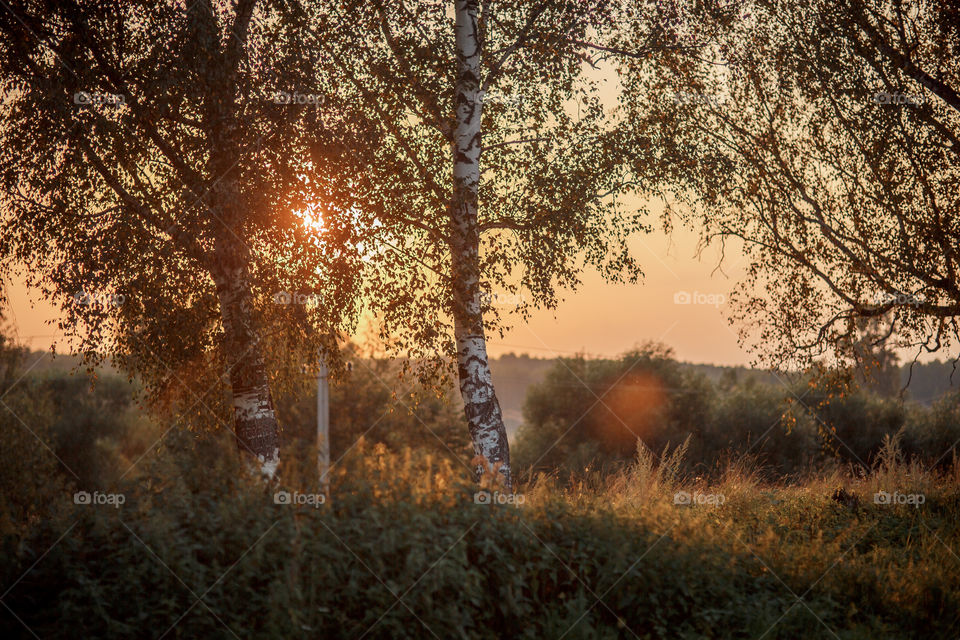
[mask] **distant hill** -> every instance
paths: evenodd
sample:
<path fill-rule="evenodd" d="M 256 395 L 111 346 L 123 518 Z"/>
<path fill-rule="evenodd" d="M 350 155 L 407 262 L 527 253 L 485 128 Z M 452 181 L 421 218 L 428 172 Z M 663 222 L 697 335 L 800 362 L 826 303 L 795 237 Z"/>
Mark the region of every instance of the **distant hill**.
<path fill-rule="evenodd" d="M 544 379 L 546 373 L 557 361 L 552 358 L 536 358 L 525 354 L 517 355 L 510 353 L 490 360 L 491 371 L 498 398 L 504 415 L 504 420 L 509 436 L 513 435 L 523 421 L 522 410 L 528 388 Z"/>
<path fill-rule="evenodd" d="M 30 350 L 25 353 L 22 362 L 22 368 L 32 374 L 41 374 L 52 371 L 59 372 L 68 372 L 73 370 L 79 365 L 81 358 L 78 356 L 67 354 L 53 354 L 49 351 Z"/>

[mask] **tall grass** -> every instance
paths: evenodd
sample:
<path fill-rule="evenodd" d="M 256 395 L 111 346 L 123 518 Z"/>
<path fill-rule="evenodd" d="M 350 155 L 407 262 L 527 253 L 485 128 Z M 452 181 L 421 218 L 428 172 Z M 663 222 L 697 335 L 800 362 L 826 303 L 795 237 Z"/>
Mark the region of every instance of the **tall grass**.
<path fill-rule="evenodd" d="M 544 474 L 517 488 L 523 499 L 506 505 L 478 504 L 469 464 L 409 449 L 399 453 L 361 442 L 333 467 L 329 500 L 318 506 L 274 504 L 276 492 L 317 492 L 316 470 L 309 455 L 291 455 L 280 484 L 266 485 L 245 473 L 229 443 L 184 433 L 167 440 L 162 453 L 144 459 L 139 474 L 114 489 L 127 497 L 122 507 L 73 504 L 71 490 L 62 491 L 21 526 L 0 565 L 8 611 L 0 621 L 2 637 L 266 637 L 665 638 L 955 638 L 960 628 L 960 583 L 957 578 L 960 510 L 956 468 L 933 470 L 905 460 L 896 438 L 889 438 L 872 470 L 836 469 L 787 484 L 769 479 L 751 459 L 730 459 L 720 474 L 699 478 L 682 470 L 686 444 L 654 454 L 643 447 L 619 474 L 586 471 L 571 481 Z M 923 493 L 924 504 L 874 504 L 873 492 Z M 677 504 L 678 492 L 714 500 Z M 854 499 L 838 502 L 831 497 L 838 487 Z"/>

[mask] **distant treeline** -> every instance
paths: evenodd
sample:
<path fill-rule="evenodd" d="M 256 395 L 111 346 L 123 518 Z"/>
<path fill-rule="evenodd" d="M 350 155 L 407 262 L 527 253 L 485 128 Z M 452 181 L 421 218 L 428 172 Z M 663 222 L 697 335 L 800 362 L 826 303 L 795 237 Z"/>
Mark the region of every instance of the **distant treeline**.
<path fill-rule="evenodd" d="M 522 411 L 528 390 L 533 385 L 542 381 L 548 372 L 559 360 L 555 358 L 540 358 L 527 355 L 510 353 L 491 360 L 491 368 L 509 433 L 514 434 L 523 421 Z M 903 364 L 891 376 L 894 380 L 887 395 L 897 394 L 904 388 L 904 398 L 928 407 L 948 392 L 960 389 L 960 373 L 954 376 L 954 363 L 950 361 L 934 361 L 927 363 Z M 679 363 L 681 367 L 703 375 L 714 383 L 726 379 L 732 382 L 744 383 L 752 379 L 755 383 L 778 384 L 787 378 L 769 372 L 742 366 L 731 366 L 704 364 Z"/>
<path fill-rule="evenodd" d="M 614 359 L 563 358 L 554 362 L 543 379 L 530 387 L 523 407 L 523 423 L 514 439 L 516 468 L 530 473 L 581 472 L 592 467 L 613 470 L 633 459 L 639 446 L 657 454 L 688 442 L 686 461 L 696 473 L 710 474 L 725 467 L 729 460 L 749 456 L 775 476 L 800 475 L 823 467 L 849 464 L 868 469 L 888 439 L 897 439 L 904 454 L 938 468 L 951 464 L 960 438 L 960 393 L 948 393 L 950 364 L 916 365 L 913 382 L 926 384 L 901 398 L 893 374 L 901 373 L 899 367 L 868 378 L 854 370 L 814 370 L 801 374 L 778 374 L 742 368 L 684 364 L 675 360 L 669 348 L 651 343 Z M 937 387 L 933 384 L 937 370 L 947 379 Z"/>
<path fill-rule="evenodd" d="M 508 431 L 513 436 L 523 422 L 523 406 L 531 386 L 542 381 L 549 370 L 559 362 L 558 358 L 542 358 L 528 355 L 508 353 L 497 358 L 491 358 L 491 368 Z M 949 391 L 960 389 L 960 373 L 954 375 L 954 362 L 939 361 L 901 365 L 893 376 L 898 382 L 890 386 L 896 393 L 904 388 L 904 398 L 926 406 L 931 405 Z M 783 378 L 770 372 L 747 367 L 704 364 L 679 363 L 681 367 L 703 375 L 714 383 L 724 379 L 739 383 L 745 383 L 752 380 L 756 383 L 778 384 Z M 54 357 L 49 352 L 31 351 L 23 357 L 24 367 L 37 374 L 53 371 L 66 372 L 74 369 L 81 363 L 78 356 L 58 354 Z M 104 373 L 118 373 L 107 366 Z"/>

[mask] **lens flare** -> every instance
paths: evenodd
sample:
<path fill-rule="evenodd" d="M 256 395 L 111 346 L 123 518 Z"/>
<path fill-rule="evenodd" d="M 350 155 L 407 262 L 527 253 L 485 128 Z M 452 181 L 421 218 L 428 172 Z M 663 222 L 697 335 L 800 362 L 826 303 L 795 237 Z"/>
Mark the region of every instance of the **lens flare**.
<path fill-rule="evenodd" d="M 593 422 L 594 435 L 606 448 L 630 455 L 636 447 L 638 439 L 646 441 L 655 433 L 666 399 L 666 395 L 662 383 L 657 376 L 649 373 L 635 373 L 622 378 L 603 398 L 603 402 L 595 414 Z"/>

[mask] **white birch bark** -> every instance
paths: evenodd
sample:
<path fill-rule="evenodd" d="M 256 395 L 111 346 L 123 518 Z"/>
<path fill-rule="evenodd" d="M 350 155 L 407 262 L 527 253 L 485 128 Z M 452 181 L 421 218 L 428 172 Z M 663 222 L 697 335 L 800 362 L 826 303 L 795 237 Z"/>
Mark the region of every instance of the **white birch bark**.
<path fill-rule="evenodd" d="M 228 367 L 234 413 L 234 429 L 239 450 L 253 456 L 263 475 L 273 479 L 279 463 L 279 428 L 271 398 L 259 331 L 255 325 L 250 270 L 250 249 L 240 236 L 246 204 L 239 186 L 230 171 L 238 150 L 234 140 L 235 124 L 225 109 L 215 136 L 222 142 L 216 149 L 212 163 L 213 173 L 222 177 L 211 190 L 212 208 L 215 226 L 212 270 L 218 296 L 225 341 L 224 347 Z"/>
<path fill-rule="evenodd" d="M 455 0 L 455 37 L 457 61 L 457 81 L 455 95 L 456 121 L 453 144 L 453 192 L 450 205 L 453 309 L 459 384 L 475 454 L 497 469 L 507 487 L 512 487 L 508 441 L 501 410 L 494 389 L 487 354 L 482 312 L 479 266 L 478 190 L 480 171 L 482 96 L 480 85 L 480 45 L 477 28 L 478 0 Z"/>
<path fill-rule="evenodd" d="M 275 475 L 279 462 L 279 427 L 274 411 L 258 333 L 253 325 L 251 289 L 246 259 L 247 252 L 240 239 L 227 237 L 228 231 L 215 241 L 215 255 L 217 263 L 216 283 L 225 338 L 225 345 L 234 412 L 234 428 L 238 446 L 241 450 L 254 456 L 262 473 L 270 479 Z"/>

